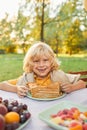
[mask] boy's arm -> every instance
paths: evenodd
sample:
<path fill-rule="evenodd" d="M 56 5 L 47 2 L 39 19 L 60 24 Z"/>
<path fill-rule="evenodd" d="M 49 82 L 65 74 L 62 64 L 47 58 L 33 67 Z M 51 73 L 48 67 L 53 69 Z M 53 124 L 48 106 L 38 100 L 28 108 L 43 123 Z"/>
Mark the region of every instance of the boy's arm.
<path fill-rule="evenodd" d="M 62 91 L 67 92 L 65 93 L 70 93 L 70 92 L 78 90 L 84 88 L 86 88 L 86 82 L 85 82 L 82 80 L 78 80 L 77 82 L 73 83 L 65 83 L 61 84 Z"/>
<path fill-rule="evenodd" d="M 9 81 L 2 81 L 4 82 L 0 82 L 0 90 L 2 90 L 12 92 L 17 92 L 17 86 L 8 82 Z"/>
<path fill-rule="evenodd" d="M 77 82 L 73 83 L 73 86 L 72 91 L 77 90 L 84 88 L 86 88 L 86 82 L 82 80 L 78 80 Z"/>
<path fill-rule="evenodd" d="M 17 93 L 19 97 L 23 97 L 26 96 L 27 92 L 29 91 L 27 87 L 25 86 L 19 86 L 16 84 L 16 80 L 12 79 L 14 80 L 5 81 L 1 82 L 0 85 L 0 90 L 4 90 L 5 91 Z"/>

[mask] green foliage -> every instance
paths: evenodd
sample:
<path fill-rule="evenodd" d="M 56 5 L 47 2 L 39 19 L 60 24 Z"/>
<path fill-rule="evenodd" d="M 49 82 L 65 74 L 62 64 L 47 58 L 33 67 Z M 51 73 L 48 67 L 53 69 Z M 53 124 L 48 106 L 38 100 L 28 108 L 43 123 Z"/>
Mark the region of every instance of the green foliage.
<path fill-rule="evenodd" d="M 25 4 L 24 2 L 23 6 L 21 2 L 19 8 L 17 17 L 12 20 L 13 21 L 8 21 L 8 15 L 6 15 L 6 17 L 0 21 L 0 49 L 6 49 L 7 52 L 16 52 L 18 48 L 19 49 L 23 49 L 21 50 L 25 53 L 27 49 L 28 45 L 29 46 L 35 41 L 39 40 L 47 42 L 48 44 L 52 46 L 53 50 L 57 53 L 67 53 L 71 54 L 79 52 L 83 50 L 87 50 L 87 38 L 85 33 L 87 30 L 87 12 L 82 8 L 82 4 L 83 4 L 81 0 L 70 0 L 63 2 L 60 6 L 56 6 L 56 8 L 50 7 L 50 1 L 48 0 L 43 0 L 45 1 L 39 0 L 35 0 L 33 3 L 32 0 L 25 0 Z M 52 16 L 51 17 L 50 12 L 54 12 L 54 16 Z M 11 37 L 12 34 L 14 34 L 15 35 Z M 12 47 L 13 45 L 13 49 Z"/>

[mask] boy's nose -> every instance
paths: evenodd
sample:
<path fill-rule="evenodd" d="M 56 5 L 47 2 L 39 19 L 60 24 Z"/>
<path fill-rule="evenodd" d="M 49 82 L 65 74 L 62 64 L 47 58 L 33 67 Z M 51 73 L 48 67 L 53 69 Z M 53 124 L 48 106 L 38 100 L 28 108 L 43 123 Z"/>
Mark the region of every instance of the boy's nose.
<path fill-rule="evenodd" d="M 44 64 L 43 60 L 42 62 L 41 60 L 39 63 L 39 66 L 43 66 Z"/>

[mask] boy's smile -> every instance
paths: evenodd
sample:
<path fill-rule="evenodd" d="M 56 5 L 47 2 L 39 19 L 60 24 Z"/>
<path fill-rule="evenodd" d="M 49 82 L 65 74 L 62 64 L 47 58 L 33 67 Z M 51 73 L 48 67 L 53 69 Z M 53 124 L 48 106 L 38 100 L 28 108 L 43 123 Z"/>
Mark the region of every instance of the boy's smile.
<path fill-rule="evenodd" d="M 38 76 L 42 78 L 46 76 L 47 76 L 51 69 L 51 61 L 45 56 L 41 56 L 40 59 L 38 59 L 34 58 L 33 63 L 34 63 L 33 68 L 33 72 Z"/>

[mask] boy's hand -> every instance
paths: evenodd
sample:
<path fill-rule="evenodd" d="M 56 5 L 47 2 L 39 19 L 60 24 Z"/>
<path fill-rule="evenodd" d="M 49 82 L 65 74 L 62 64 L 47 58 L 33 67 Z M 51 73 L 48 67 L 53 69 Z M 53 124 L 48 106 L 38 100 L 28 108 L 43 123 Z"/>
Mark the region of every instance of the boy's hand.
<path fill-rule="evenodd" d="M 26 96 L 27 92 L 28 92 L 28 88 L 24 86 L 17 86 L 17 93 L 19 97 L 23 97 Z"/>
<path fill-rule="evenodd" d="M 73 84 L 67 83 L 63 83 L 62 85 L 61 83 L 61 88 L 63 92 L 68 93 L 72 92 L 73 88 Z"/>

